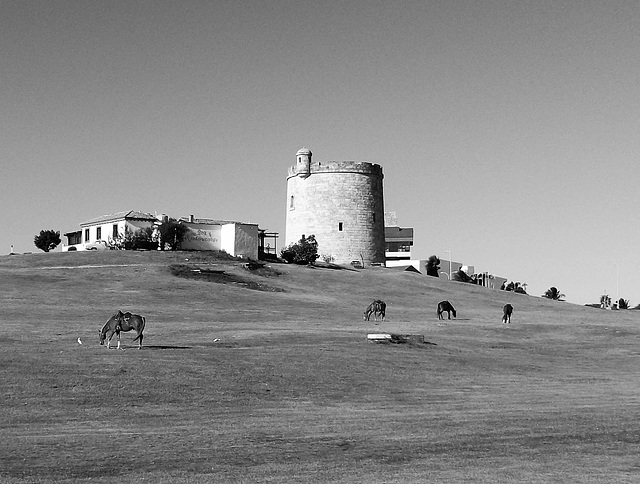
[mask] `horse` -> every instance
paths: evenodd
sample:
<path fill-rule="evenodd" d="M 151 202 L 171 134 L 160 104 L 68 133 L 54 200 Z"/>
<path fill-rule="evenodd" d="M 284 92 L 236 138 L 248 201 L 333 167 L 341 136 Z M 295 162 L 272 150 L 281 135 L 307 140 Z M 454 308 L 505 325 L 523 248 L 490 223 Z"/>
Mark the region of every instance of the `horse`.
<path fill-rule="evenodd" d="M 456 311 L 455 309 L 449 301 L 445 300 L 438 303 L 437 310 L 437 315 L 439 320 L 443 320 L 444 319 L 443 314 L 445 311 L 448 313 L 448 319 L 451 319 L 451 313 L 453 313 L 454 318 L 458 316 L 456 316 Z"/>
<path fill-rule="evenodd" d="M 503 309 L 503 313 L 502 322 L 505 323 L 510 323 L 511 321 L 511 317 L 513 310 L 513 306 L 510 304 L 506 304 Z"/>
<path fill-rule="evenodd" d="M 374 316 L 374 320 L 377 321 L 377 315 L 380 314 L 383 322 L 385 318 L 386 308 L 386 303 L 381 300 L 374 300 L 367 308 L 364 312 L 364 320 L 369 322 L 371 314 L 375 315 Z"/>
<path fill-rule="evenodd" d="M 123 313 L 120 309 L 112 315 L 99 332 L 100 345 L 104 345 L 105 340 L 107 340 L 107 349 L 110 349 L 110 341 L 115 333 L 117 336 L 118 342 L 117 349 L 121 348 L 120 332 L 127 332 L 133 330 L 137 331 L 137 336 L 133 341 L 138 340 L 138 349 L 142 349 L 143 333 L 146 322 L 146 318 L 142 316 L 128 312 Z"/>

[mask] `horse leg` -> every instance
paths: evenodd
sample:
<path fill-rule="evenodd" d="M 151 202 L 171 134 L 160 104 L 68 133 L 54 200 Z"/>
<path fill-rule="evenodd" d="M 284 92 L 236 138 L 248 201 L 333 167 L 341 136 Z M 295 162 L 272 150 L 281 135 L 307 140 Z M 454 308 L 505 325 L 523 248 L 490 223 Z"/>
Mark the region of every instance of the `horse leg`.
<path fill-rule="evenodd" d="M 117 337 L 118 341 L 117 348 L 118 350 L 121 349 L 121 342 L 120 331 L 117 332 Z"/>
<path fill-rule="evenodd" d="M 140 333 L 139 336 L 139 344 L 138 349 L 141 349 L 142 347 L 143 333 Z"/>

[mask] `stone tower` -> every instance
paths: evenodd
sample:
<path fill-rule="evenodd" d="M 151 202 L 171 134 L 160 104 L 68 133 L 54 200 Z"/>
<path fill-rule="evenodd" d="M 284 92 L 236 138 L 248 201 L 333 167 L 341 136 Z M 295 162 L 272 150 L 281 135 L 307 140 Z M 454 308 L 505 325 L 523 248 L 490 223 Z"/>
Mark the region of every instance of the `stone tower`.
<path fill-rule="evenodd" d="M 368 265 L 374 263 L 385 263 L 383 176 L 381 165 L 366 162 L 342 161 L 316 162 L 312 160 L 312 152 L 306 148 L 301 148 L 296 155 L 296 164 L 289 169 L 287 181 L 287 200 L 285 245 L 298 242 L 302 236 L 314 235 L 318 243 L 319 254 L 332 256 L 336 264 L 347 264 L 356 260 Z"/>

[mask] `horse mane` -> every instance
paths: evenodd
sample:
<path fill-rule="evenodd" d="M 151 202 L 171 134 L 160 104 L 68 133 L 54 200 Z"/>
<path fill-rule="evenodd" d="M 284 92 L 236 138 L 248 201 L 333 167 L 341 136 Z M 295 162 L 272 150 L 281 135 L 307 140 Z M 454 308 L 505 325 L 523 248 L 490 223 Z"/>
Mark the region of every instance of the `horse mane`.
<path fill-rule="evenodd" d="M 103 334 L 105 334 L 107 329 L 109 328 L 111 323 L 114 322 L 117 326 L 117 322 L 120 316 L 123 314 L 121 310 L 119 310 L 111 316 L 102 327 L 101 332 Z"/>

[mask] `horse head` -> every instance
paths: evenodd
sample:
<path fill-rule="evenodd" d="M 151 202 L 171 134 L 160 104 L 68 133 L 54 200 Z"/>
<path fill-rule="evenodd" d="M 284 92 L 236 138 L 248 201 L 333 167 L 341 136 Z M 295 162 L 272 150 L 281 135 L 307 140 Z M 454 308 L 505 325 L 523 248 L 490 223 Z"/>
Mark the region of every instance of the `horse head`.
<path fill-rule="evenodd" d="M 121 310 L 118 310 L 117 313 L 113 314 L 107 321 L 99 332 L 99 337 L 100 345 L 104 345 L 108 333 L 113 334 L 116 330 L 124 317 L 124 315 Z"/>

